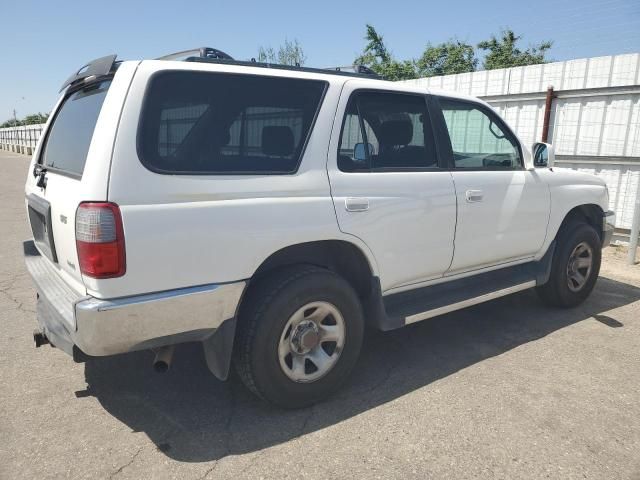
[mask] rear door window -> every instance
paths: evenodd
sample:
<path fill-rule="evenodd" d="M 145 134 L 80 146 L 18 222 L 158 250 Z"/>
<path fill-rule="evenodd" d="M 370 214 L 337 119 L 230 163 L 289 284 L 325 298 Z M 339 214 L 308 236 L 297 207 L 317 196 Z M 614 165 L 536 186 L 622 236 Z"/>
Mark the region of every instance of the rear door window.
<path fill-rule="evenodd" d="M 82 176 L 89 148 L 99 114 L 111 82 L 107 80 L 76 91 L 69 95 L 63 102 L 56 114 L 45 140 L 40 162 L 48 168 L 70 174 L 74 176 Z"/>
<path fill-rule="evenodd" d="M 364 91 L 355 93 L 350 99 L 343 122 L 338 159 L 338 167 L 343 171 L 400 171 L 438 168 L 434 138 L 424 96 L 398 93 Z"/>
<path fill-rule="evenodd" d="M 138 153 L 141 161 L 149 169 L 160 173 L 205 174 L 242 174 L 291 173 L 296 172 L 327 84 L 323 81 L 220 73 L 171 71 L 157 74 L 150 80 L 142 112 L 138 134 Z"/>

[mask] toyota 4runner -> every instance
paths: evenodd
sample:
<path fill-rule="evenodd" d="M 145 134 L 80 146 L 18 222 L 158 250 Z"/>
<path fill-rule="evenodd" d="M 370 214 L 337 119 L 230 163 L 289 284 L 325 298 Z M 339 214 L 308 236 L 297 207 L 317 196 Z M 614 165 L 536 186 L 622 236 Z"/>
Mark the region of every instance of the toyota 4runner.
<path fill-rule="evenodd" d="M 245 385 L 261 398 L 286 408 L 315 403 L 338 388 L 355 366 L 366 326 L 386 331 L 529 288 L 535 288 L 544 302 L 559 307 L 575 307 L 591 293 L 600 270 L 601 248 L 609 243 L 614 223 L 604 182 L 595 176 L 553 168 L 553 147 L 539 142 L 529 150 L 489 105 L 475 98 L 377 79 L 365 74 L 235 61 L 215 49 L 203 49 L 190 58 L 116 62 L 115 55 L 93 61 L 74 74 L 65 84 L 33 158 L 26 184 L 26 206 L 34 240 L 24 242 L 25 261 L 38 293 L 36 344 L 50 343 L 79 360 L 145 349 L 156 351 L 156 369 L 168 369 L 175 344 L 201 341 L 208 367 L 219 379 L 226 379 L 232 362 Z"/>

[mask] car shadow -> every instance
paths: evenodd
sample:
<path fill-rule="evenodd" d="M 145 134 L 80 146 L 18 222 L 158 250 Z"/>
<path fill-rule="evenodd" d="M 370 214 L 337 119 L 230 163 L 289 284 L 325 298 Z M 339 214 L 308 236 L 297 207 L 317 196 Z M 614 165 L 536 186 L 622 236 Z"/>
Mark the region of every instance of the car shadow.
<path fill-rule="evenodd" d="M 591 297 L 579 308 L 563 310 L 542 306 L 533 291 L 526 291 L 390 332 L 368 332 L 359 362 L 349 383 L 329 400 L 310 408 L 293 411 L 280 410 L 254 398 L 233 375 L 228 382 L 219 382 L 207 371 L 200 345 L 184 345 L 177 349 L 171 371 L 162 375 L 152 372 L 152 353 L 143 352 L 92 360 L 85 364 L 86 391 L 76 392 L 77 397 L 93 395 L 108 412 L 137 432 L 143 432 L 168 456 L 179 461 L 202 462 L 263 449 L 334 424 L 386 403 L 467 367 L 578 322 L 593 319 L 607 326 L 618 328 L 624 326 L 602 313 L 640 300 L 640 288 L 601 277 Z"/>

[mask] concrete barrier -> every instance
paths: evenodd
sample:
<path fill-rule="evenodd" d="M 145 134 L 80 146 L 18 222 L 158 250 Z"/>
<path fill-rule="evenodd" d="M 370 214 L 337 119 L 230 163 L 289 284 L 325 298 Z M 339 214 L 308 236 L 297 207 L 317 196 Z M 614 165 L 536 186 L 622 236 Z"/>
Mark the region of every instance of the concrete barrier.
<path fill-rule="evenodd" d="M 35 151 L 35 147 L 31 146 L 20 145 L 0 143 L 0 150 L 31 156 Z"/>
<path fill-rule="evenodd" d="M 33 155 L 41 136 L 45 124 L 34 124 L 14 127 L 0 128 L 0 149 L 25 155 Z"/>

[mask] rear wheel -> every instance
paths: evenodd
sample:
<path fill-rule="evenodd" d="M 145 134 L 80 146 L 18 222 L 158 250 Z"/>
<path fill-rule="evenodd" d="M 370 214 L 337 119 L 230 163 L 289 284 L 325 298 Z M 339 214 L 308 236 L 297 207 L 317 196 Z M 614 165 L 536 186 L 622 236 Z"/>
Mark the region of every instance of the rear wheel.
<path fill-rule="evenodd" d="M 581 303 L 589 296 L 595 285 L 599 273 L 601 261 L 601 241 L 599 235 L 592 226 L 586 223 L 577 221 L 571 221 L 565 225 L 558 236 L 556 249 L 553 257 L 549 281 L 536 289 L 545 303 L 555 306 L 567 308 L 575 306 Z"/>
<path fill-rule="evenodd" d="M 312 266 L 301 266 L 286 269 L 262 279 L 251 288 L 240 311 L 239 326 L 234 355 L 235 367 L 244 384 L 258 396 L 272 403 L 287 408 L 299 408 L 318 402 L 338 389 L 353 369 L 361 348 L 364 324 L 360 302 L 352 287 L 343 278 L 331 271 Z"/>

